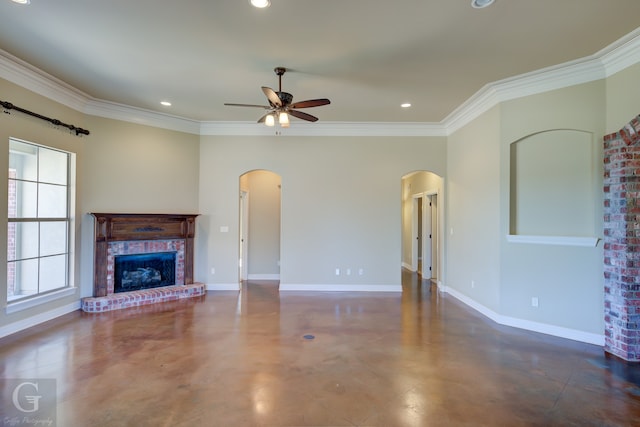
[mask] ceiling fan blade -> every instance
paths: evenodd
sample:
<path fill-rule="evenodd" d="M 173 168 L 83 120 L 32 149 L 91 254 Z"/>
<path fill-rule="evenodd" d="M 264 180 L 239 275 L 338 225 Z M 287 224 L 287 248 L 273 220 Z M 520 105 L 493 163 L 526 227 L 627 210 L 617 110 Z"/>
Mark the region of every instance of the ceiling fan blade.
<path fill-rule="evenodd" d="M 271 89 L 271 88 L 262 86 L 262 90 L 263 92 L 267 97 L 269 101 L 273 106 L 278 107 L 282 107 L 282 103 L 279 97 L 276 92 Z"/>
<path fill-rule="evenodd" d="M 259 108 L 268 109 L 272 108 L 269 106 L 258 105 L 252 104 L 248 104 L 228 103 L 224 103 L 225 106 L 247 107 Z"/>
<path fill-rule="evenodd" d="M 288 110 L 289 114 L 300 119 L 312 122 L 317 122 L 318 118 L 309 114 L 302 112 L 294 110 Z"/>
<path fill-rule="evenodd" d="M 315 99 L 302 101 L 291 104 L 291 108 L 306 108 L 320 106 L 330 104 L 330 100 L 325 98 L 323 99 Z"/>

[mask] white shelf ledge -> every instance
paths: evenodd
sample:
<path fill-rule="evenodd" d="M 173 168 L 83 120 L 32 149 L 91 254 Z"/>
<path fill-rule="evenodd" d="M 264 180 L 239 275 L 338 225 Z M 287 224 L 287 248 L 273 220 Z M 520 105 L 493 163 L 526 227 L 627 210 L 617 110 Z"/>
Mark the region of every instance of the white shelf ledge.
<path fill-rule="evenodd" d="M 592 247 L 596 247 L 600 239 L 597 237 L 584 237 L 562 236 L 549 236 L 527 235 L 507 235 L 507 241 L 511 243 L 533 244 L 550 245 L 571 246 Z"/>

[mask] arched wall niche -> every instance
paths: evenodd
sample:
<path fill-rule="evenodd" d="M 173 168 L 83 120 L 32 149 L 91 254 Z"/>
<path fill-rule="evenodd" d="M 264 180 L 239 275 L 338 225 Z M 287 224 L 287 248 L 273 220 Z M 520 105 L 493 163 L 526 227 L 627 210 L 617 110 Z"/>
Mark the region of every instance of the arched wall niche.
<path fill-rule="evenodd" d="M 594 135 L 589 132 L 572 129 L 553 129 L 532 134 L 515 141 L 510 146 L 509 234 L 513 236 L 533 236 L 590 238 L 597 234 L 596 203 L 599 199 L 595 193 L 599 168 L 596 164 L 598 159 L 595 153 Z"/>

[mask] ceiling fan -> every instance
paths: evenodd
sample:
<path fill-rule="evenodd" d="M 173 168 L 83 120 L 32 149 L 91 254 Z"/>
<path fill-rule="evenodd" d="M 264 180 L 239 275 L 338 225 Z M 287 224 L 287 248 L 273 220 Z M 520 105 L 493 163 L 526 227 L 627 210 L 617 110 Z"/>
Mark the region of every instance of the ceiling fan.
<path fill-rule="evenodd" d="M 289 127 L 289 115 L 293 116 L 300 119 L 312 122 L 316 122 L 318 118 L 312 115 L 297 110 L 297 109 L 315 107 L 330 104 L 330 100 L 325 98 L 308 100 L 292 103 L 293 97 L 290 93 L 282 92 L 282 77 L 287 69 L 283 67 L 276 67 L 274 70 L 279 79 L 279 87 L 277 92 L 268 87 L 262 87 L 262 91 L 266 96 L 269 102 L 269 106 L 263 105 L 228 103 L 223 104 L 227 106 L 262 108 L 269 111 L 259 119 L 257 123 L 264 123 L 268 126 L 274 126 L 277 117 L 279 124 L 283 127 Z"/>

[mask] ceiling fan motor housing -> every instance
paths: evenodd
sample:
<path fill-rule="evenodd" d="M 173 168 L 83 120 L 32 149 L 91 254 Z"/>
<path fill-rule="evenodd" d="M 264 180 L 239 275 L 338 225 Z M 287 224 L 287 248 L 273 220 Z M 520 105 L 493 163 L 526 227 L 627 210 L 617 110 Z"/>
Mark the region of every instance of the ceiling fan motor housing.
<path fill-rule="evenodd" d="M 293 97 L 292 94 L 285 92 L 279 91 L 281 92 L 276 92 L 278 96 L 281 101 L 283 106 L 285 106 L 289 105 L 292 101 Z"/>

